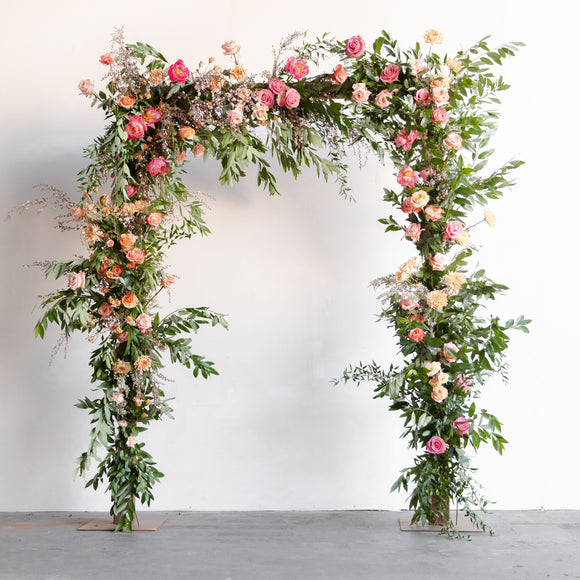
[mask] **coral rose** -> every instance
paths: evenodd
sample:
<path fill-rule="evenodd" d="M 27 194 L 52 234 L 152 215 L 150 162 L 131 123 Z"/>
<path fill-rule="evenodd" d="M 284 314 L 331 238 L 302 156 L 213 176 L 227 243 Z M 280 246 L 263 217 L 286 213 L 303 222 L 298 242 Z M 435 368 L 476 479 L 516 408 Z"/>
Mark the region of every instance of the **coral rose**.
<path fill-rule="evenodd" d="M 141 116 L 137 115 L 134 115 L 129 118 L 129 121 L 125 128 L 126 133 L 127 132 L 129 139 L 137 140 L 143 137 L 145 132 L 147 128 L 147 124 Z"/>
<path fill-rule="evenodd" d="M 84 272 L 79 272 L 77 273 L 72 273 L 69 275 L 68 282 L 69 288 L 73 290 L 81 289 L 85 289 L 85 283 L 86 281 Z"/>
<path fill-rule="evenodd" d="M 432 436 L 426 444 L 426 448 L 427 452 L 434 454 L 444 454 L 448 446 L 442 438 L 438 436 Z"/>
<path fill-rule="evenodd" d="M 401 295 L 399 299 L 398 304 L 403 310 L 410 310 L 421 307 L 420 306 L 416 299 L 412 293 L 406 292 Z"/>
<path fill-rule="evenodd" d="M 431 267 L 434 271 L 444 271 L 447 263 L 447 260 L 445 255 L 439 252 L 433 256 L 429 256 L 428 260 Z"/>
<path fill-rule="evenodd" d="M 107 302 L 103 302 L 99 307 L 97 310 L 98 314 L 104 319 L 111 317 L 113 313 L 113 307 Z"/>
<path fill-rule="evenodd" d="M 130 250 L 134 245 L 137 239 L 137 235 L 130 233 L 125 233 L 120 236 L 119 240 L 122 250 L 125 251 Z"/>
<path fill-rule="evenodd" d="M 379 108 L 384 109 L 390 107 L 391 103 L 389 99 L 393 96 L 393 93 L 385 89 L 378 93 L 375 98 L 374 102 Z"/>
<path fill-rule="evenodd" d="M 363 39 L 360 35 L 356 35 L 347 40 L 345 46 L 345 50 L 348 56 L 355 58 L 359 58 L 364 54 L 365 48 L 365 43 Z"/>
<path fill-rule="evenodd" d="M 269 88 L 276 96 L 285 92 L 287 88 L 287 86 L 285 82 L 278 78 L 273 78 L 269 83 Z"/>
<path fill-rule="evenodd" d="M 412 328 L 407 335 L 407 338 L 418 343 L 422 341 L 423 340 L 425 336 L 425 332 L 420 328 Z"/>
<path fill-rule="evenodd" d="M 414 187 L 419 178 L 419 172 L 415 171 L 409 166 L 404 166 L 399 172 L 397 176 L 397 181 L 400 185 L 412 188 Z"/>
<path fill-rule="evenodd" d="M 300 93 L 295 89 L 291 88 L 286 91 L 284 98 L 284 104 L 287 108 L 292 109 L 298 107 L 300 102 Z"/>
<path fill-rule="evenodd" d="M 108 65 L 112 64 L 114 61 L 114 55 L 110 52 L 100 56 L 99 61 L 99 62 L 103 64 Z"/>
<path fill-rule="evenodd" d="M 454 241 L 457 237 L 463 233 L 463 226 L 460 222 L 455 220 L 450 220 L 446 225 L 445 231 L 443 237 L 443 241 L 450 241 L 448 240 Z"/>
<path fill-rule="evenodd" d="M 136 99 L 132 96 L 130 94 L 126 94 L 118 100 L 117 104 L 121 107 L 126 109 L 130 109 L 136 102 Z"/>
<path fill-rule="evenodd" d="M 367 88 L 365 83 L 355 83 L 352 87 L 352 100 L 356 103 L 366 103 L 371 93 Z"/>
<path fill-rule="evenodd" d="M 428 105 L 431 101 L 431 96 L 430 91 L 426 88 L 420 88 L 415 94 L 414 99 L 417 104 L 422 105 Z"/>
<path fill-rule="evenodd" d="M 153 176 L 161 174 L 168 170 L 168 165 L 166 159 L 163 157 L 156 157 L 149 162 L 147 166 L 147 171 Z"/>
<path fill-rule="evenodd" d="M 80 80 L 78 87 L 81 93 L 86 96 L 90 96 L 93 92 L 94 90 L 94 86 L 91 80 L 90 79 L 86 79 L 81 81 Z"/>
<path fill-rule="evenodd" d="M 443 144 L 447 147 L 454 150 L 459 150 L 463 148 L 461 135 L 455 133 L 451 133 L 444 139 Z"/>
<path fill-rule="evenodd" d="M 421 232 L 425 231 L 424 228 L 421 228 L 421 224 L 417 223 L 412 223 L 408 225 L 405 231 L 405 236 L 410 238 L 414 243 L 418 242 L 420 238 Z"/>
<path fill-rule="evenodd" d="M 121 298 L 121 302 L 125 308 L 131 309 L 136 307 L 139 303 L 139 299 L 138 298 L 134 293 L 128 292 Z"/>
<path fill-rule="evenodd" d="M 139 248 L 135 248 L 126 252 L 126 257 L 129 262 L 135 264 L 140 264 L 144 262 L 146 255 L 145 251 Z"/>
<path fill-rule="evenodd" d="M 152 317 L 146 313 L 142 313 L 136 318 L 135 323 L 137 327 L 143 333 L 150 329 L 152 325 Z"/>
<path fill-rule="evenodd" d="M 195 131 L 192 127 L 188 126 L 181 126 L 179 129 L 179 134 L 180 138 L 185 139 L 192 139 L 195 135 Z"/>
<path fill-rule="evenodd" d="M 183 60 L 180 59 L 170 66 L 168 71 L 168 75 L 171 81 L 176 82 L 183 84 L 189 76 L 190 72 L 188 68 L 184 64 Z"/>
<path fill-rule="evenodd" d="M 256 93 L 257 103 L 262 106 L 270 108 L 274 105 L 275 101 L 275 96 L 273 92 L 269 89 L 261 89 Z"/>
<path fill-rule="evenodd" d="M 466 417 L 462 416 L 458 416 L 453 423 L 453 427 L 457 432 L 465 437 L 471 428 L 471 424 Z"/>
<path fill-rule="evenodd" d="M 252 111 L 252 115 L 261 125 L 265 125 L 267 121 L 268 117 L 268 108 L 257 104 L 253 107 Z"/>
<path fill-rule="evenodd" d="M 150 212 L 144 219 L 145 222 L 152 227 L 156 228 L 157 227 L 162 223 L 163 219 L 163 215 L 157 212 Z"/>
<path fill-rule="evenodd" d="M 441 124 L 441 126 L 445 126 L 449 120 L 449 115 L 446 109 L 438 107 L 433 109 L 431 116 L 431 120 L 437 123 Z"/>
<path fill-rule="evenodd" d="M 240 50 L 240 46 L 236 41 L 230 40 L 222 44 L 221 46 L 224 55 L 229 56 L 236 54 L 238 54 Z"/>
<path fill-rule="evenodd" d="M 424 212 L 432 221 L 436 221 L 440 220 L 443 216 L 443 209 L 441 208 L 430 205 L 430 206 L 425 207 Z"/>
<path fill-rule="evenodd" d="M 398 78 L 400 73 L 400 68 L 395 64 L 388 64 L 383 70 L 380 75 L 380 80 L 385 83 L 391 83 L 395 82 Z"/>
<path fill-rule="evenodd" d="M 339 64 L 335 67 L 333 76 L 331 80 L 332 84 L 343 84 L 348 78 L 347 72 L 342 64 Z"/>

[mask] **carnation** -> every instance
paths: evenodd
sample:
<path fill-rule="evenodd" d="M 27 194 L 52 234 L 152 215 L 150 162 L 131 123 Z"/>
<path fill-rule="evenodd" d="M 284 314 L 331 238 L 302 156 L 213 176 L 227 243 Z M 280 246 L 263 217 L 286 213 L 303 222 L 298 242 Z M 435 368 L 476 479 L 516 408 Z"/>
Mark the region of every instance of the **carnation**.
<path fill-rule="evenodd" d="M 447 287 L 452 289 L 458 292 L 466 282 L 466 277 L 462 274 L 458 272 L 451 272 L 443 278 L 443 282 Z"/>
<path fill-rule="evenodd" d="M 151 360 L 149 356 L 145 355 L 141 355 L 134 361 L 134 366 L 137 370 L 142 371 L 149 369 L 151 365 Z"/>
<path fill-rule="evenodd" d="M 114 364 L 112 368 L 113 372 L 116 374 L 128 374 L 131 370 L 131 363 L 126 361 L 121 360 L 117 360 Z"/>
<path fill-rule="evenodd" d="M 442 34 L 439 30 L 435 29 L 428 29 L 424 34 L 424 41 L 427 43 L 432 45 L 437 44 L 442 44 L 444 39 Z"/>
<path fill-rule="evenodd" d="M 428 293 L 426 297 L 427 304 L 432 308 L 438 310 L 442 310 L 447 304 L 448 300 L 447 296 L 443 291 L 435 290 Z"/>

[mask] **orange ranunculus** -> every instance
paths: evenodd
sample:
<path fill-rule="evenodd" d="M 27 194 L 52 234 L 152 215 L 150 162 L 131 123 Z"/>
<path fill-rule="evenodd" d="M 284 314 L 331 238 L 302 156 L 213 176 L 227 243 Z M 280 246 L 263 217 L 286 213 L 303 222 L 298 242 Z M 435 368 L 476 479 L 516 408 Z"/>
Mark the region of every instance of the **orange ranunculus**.
<path fill-rule="evenodd" d="M 121 302 L 125 308 L 131 309 L 136 307 L 139 303 L 139 299 L 138 298 L 135 294 L 131 292 L 127 292 L 121 299 Z"/>

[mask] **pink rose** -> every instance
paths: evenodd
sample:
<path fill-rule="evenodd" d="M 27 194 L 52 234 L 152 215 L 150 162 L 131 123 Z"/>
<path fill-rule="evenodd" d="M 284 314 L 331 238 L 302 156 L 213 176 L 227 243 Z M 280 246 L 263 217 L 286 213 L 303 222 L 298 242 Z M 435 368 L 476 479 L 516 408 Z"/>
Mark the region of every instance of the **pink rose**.
<path fill-rule="evenodd" d="M 163 173 L 168 170 L 168 165 L 166 159 L 163 157 L 156 157 L 149 162 L 147 166 L 147 171 L 151 174 L 149 175 L 155 176 Z"/>
<path fill-rule="evenodd" d="M 302 59 L 297 60 L 295 56 L 291 56 L 287 61 L 285 66 L 285 70 L 292 75 L 294 79 L 299 81 L 303 78 L 309 73 L 309 69 L 308 65 L 306 61 Z"/>
<path fill-rule="evenodd" d="M 449 120 L 449 115 L 446 109 L 437 107 L 433 109 L 431 116 L 431 120 L 436 123 L 440 123 L 444 127 Z"/>
<path fill-rule="evenodd" d="M 397 176 L 397 181 L 400 185 L 412 188 L 415 186 L 419 178 L 419 172 L 415 171 L 409 166 L 404 166 L 399 172 Z"/>
<path fill-rule="evenodd" d="M 417 59 L 413 68 L 413 73 L 412 71 L 413 76 L 417 76 L 419 74 L 427 70 L 428 66 L 426 62 L 420 59 Z"/>
<path fill-rule="evenodd" d="M 445 233 L 444 231 L 443 241 L 454 240 L 463 233 L 463 225 L 459 221 L 451 220 L 446 224 Z"/>
<path fill-rule="evenodd" d="M 286 91 L 284 91 L 276 95 L 276 100 L 277 104 L 279 107 L 283 107 L 285 102 L 285 97 Z"/>
<path fill-rule="evenodd" d="M 390 83 L 394 82 L 398 79 L 400 72 L 400 68 L 395 64 L 388 64 L 383 70 L 380 75 L 380 80 L 385 83 Z"/>
<path fill-rule="evenodd" d="M 229 56 L 239 53 L 240 49 L 240 45 L 236 42 L 232 40 L 230 40 L 221 45 L 222 50 L 224 55 Z"/>
<path fill-rule="evenodd" d="M 433 256 L 429 256 L 428 260 L 431 267 L 434 271 L 444 271 L 446 266 L 447 260 L 444 254 L 438 252 Z"/>
<path fill-rule="evenodd" d="M 444 106 L 449 104 L 449 98 L 448 89 L 442 86 L 432 86 L 431 97 L 433 102 L 438 106 Z"/>
<path fill-rule="evenodd" d="M 234 128 L 238 126 L 243 122 L 244 118 L 242 109 L 236 108 L 227 111 L 227 118 L 230 125 Z"/>
<path fill-rule="evenodd" d="M 274 105 L 275 99 L 274 93 L 269 89 L 260 89 L 256 94 L 257 101 L 259 105 L 265 107 L 270 108 Z"/>
<path fill-rule="evenodd" d="M 453 427 L 457 432 L 465 437 L 471 428 L 471 424 L 466 417 L 462 416 L 458 416 L 453 423 Z"/>
<path fill-rule="evenodd" d="M 412 293 L 406 292 L 401 295 L 398 304 L 403 310 L 410 310 L 421 307 L 417 301 L 416 301 L 415 297 Z"/>
<path fill-rule="evenodd" d="M 431 175 L 435 175 L 436 173 L 434 169 L 430 167 L 427 167 L 420 172 L 420 177 L 422 181 L 426 181 L 429 177 Z"/>
<path fill-rule="evenodd" d="M 101 55 L 99 60 L 101 64 L 109 65 L 113 63 L 114 62 L 114 58 L 113 54 L 111 52 Z"/>
<path fill-rule="evenodd" d="M 421 232 L 425 231 L 421 226 L 421 224 L 417 223 L 412 223 L 405 229 L 405 236 L 410 237 L 413 242 L 417 243 L 420 238 Z"/>
<path fill-rule="evenodd" d="M 437 221 L 443 217 L 443 209 L 441 208 L 430 205 L 431 206 L 427 206 L 424 210 L 424 213 L 433 221 Z"/>
<path fill-rule="evenodd" d="M 395 144 L 400 147 L 405 151 L 409 151 L 411 148 L 415 140 L 419 138 L 419 134 L 417 130 L 413 129 L 408 133 L 404 130 L 400 130 L 395 139 Z"/>
<path fill-rule="evenodd" d="M 143 119 L 148 127 L 154 127 L 155 123 L 161 120 L 161 112 L 157 109 L 153 107 L 149 107 L 143 115 Z"/>
<path fill-rule="evenodd" d="M 99 307 L 97 310 L 98 314 L 104 319 L 111 317 L 113 313 L 113 307 L 107 302 L 103 302 Z"/>
<path fill-rule="evenodd" d="M 134 248 L 126 252 L 127 261 L 133 264 L 139 264 L 143 263 L 146 257 L 146 254 L 144 250 L 140 248 Z"/>
<path fill-rule="evenodd" d="M 352 100 L 356 103 L 366 103 L 371 93 L 367 88 L 365 83 L 355 83 L 352 87 L 353 92 L 352 93 Z"/>
<path fill-rule="evenodd" d="M 131 184 L 130 183 L 127 187 L 127 194 L 129 198 L 132 198 L 137 192 L 137 187 Z"/>
<path fill-rule="evenodd" d="M 171 81 L 176 82 L 183 84 L 189 76 L 190 72 L 188 68 L 184 64 L 183 60 L 180 59 L 170 66 L 168 71 L 168 75 Z"/>
<path fill-rule="evenodd" d="M 429 453 L 438 454 L 442 454 L 446 452 L 447 446 L 445 442 L 441 437 L 437 436 L 432 436 L 429 440 L 426 445 L 426 449 Z"/>
<path fill-rule="evenodd" d="M 73 290 L 81 289 L 85 289 L 85 272 L 80 272 L 78 273 L 72 273 L 69 275 L 68 282 L 69 288 Z"/>
<path fill-rule="evenodd" d="M 295 89 L 291 88 L 286 91 L 284 99 L 284 104 L 287 108 L 291 109 L 295 108 L 299 106 L 301 96 L 299 92 Z"/>
<path fill-rule="evenodd" d="M 93 92 L 94 88 L 94 86 L 91 80 L 90 79 L 86 79 L 81 81 L 80 80 L 78 87 L 81 93 L 86 96 L 90 96 Z"/>
<path fill-rule="evenodd" d="M 393 95 L 393 93 L 385 89 L 378 93 L 375 98 L 374 102 L 379 108 L 384 109 L 391 105 L 390 99 Z"/>
<path fill-rule="evenodd" d="M 453 342 L 443 343 L 442 352 L 442 356 L 449 362 L 455 362 L 459 349 Z"/>
<path fill-rule="evenodd" d="M 155 228 L 159 226 L 161 224 L 163 220 L 163 215 L 157 212 L 150 212 L 146 217 L 144 221 L 150 225 L 150 226 Z"/>
<path fill-rule="evenodd" d="M 342 64 L 339 64 L 335 67 L 333 76 L 331 80 L 332 84 L 342 84 L 348 79 L 348 75 L 345 69 Z"/>
<path fill-rule="evenodd" d="M 430 91 L 426 88 L 420 88 L 415 94 L 414 99 L 417 104 L 422 105 L 428 105 L 431 101 L 431 96 Z"/>
<path fill-rule="evenodd" d="M 269 83 L 269 89 L 276 95 L 278 95 L 285 92 L 287 88 L 287 86 L 285 82 L 278 78 L 273 78 Z"/>
<path fill-rule="evenodd" d="M 421 328 L 412 328 L 407 335 L 407 338 L 418 343 L 422 341 L 424 338 L 426 334 Z"/>
<path fill-rule="evenodd" d="M 451 133 L 444 139 L 443 144 L 450 149 L 459 150 L 463 148 L 461 135 L 455 133 Z"/>
<path fill-rule="evenodd" d="M 124 332 L 117 334 L 117 340 L 121 343 L 126 342 L 128 339 L 128 331 L 124 331 Z"/>
<path fill-rule="evenodd" d="M 125 128 L 126 133 L 127 132 L 129 139 L 136 140 L 142 138 L 144 134 L 147 129 L 147 124 L 141 116 L 137 115 L 134 115 L 129 118 L 129 121 Z"/>
<path fill-rule="evenodd" d="M 463 392 L 467 392 L 471 390 L 471 385 L 472 383 L 470 379 L 465 376 L 467 375 L 461 374 L 457 376 L 456 383 L 459 389 L 463 391 Z"/>
<path fill-rule="evenodd" d="M 365 47 L 365 43 L 360 35 L 356 35 L 351 37 L 346 43 L 345 48 L 347 55 L 354 58 L 358 58 L 364 54 Z"/>
<path fill-rule="evenodd" d="M 144 333 L 151 328 L 152 324 L 152 318 L 149 314 L 142 313 L 136 318 L 135 323 L 141 332 Z"/>

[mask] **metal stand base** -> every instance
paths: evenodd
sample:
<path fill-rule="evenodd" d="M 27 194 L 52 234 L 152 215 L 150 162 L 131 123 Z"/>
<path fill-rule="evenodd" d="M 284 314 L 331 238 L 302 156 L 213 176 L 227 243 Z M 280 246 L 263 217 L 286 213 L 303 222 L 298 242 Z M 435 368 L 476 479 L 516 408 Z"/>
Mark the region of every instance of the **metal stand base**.
<path fill-rule="evenodd" d="M 133 524 L 133 531 L 157 531 L 168 519 L 160 516 L 140 515 Z M 116 526 L 110 517 L 97 517 L 77 528 L 78 531 L 114 531 Z"/>
<path fill-rule="evenodd" d="M 418 523 L 411 525 L 411 517 L 407 518 L 400 518 L 399 520 L 400 530 L 406 532 L 441 532 L 444 526 L 440 525 L 422 525 Z M 455 529 L 459 532 L 470 533 L 483 533 L 481 529 L 475 527 L 469 518 L 460 515 L 456 520 L 454 519 L 453 521 Z"/>

